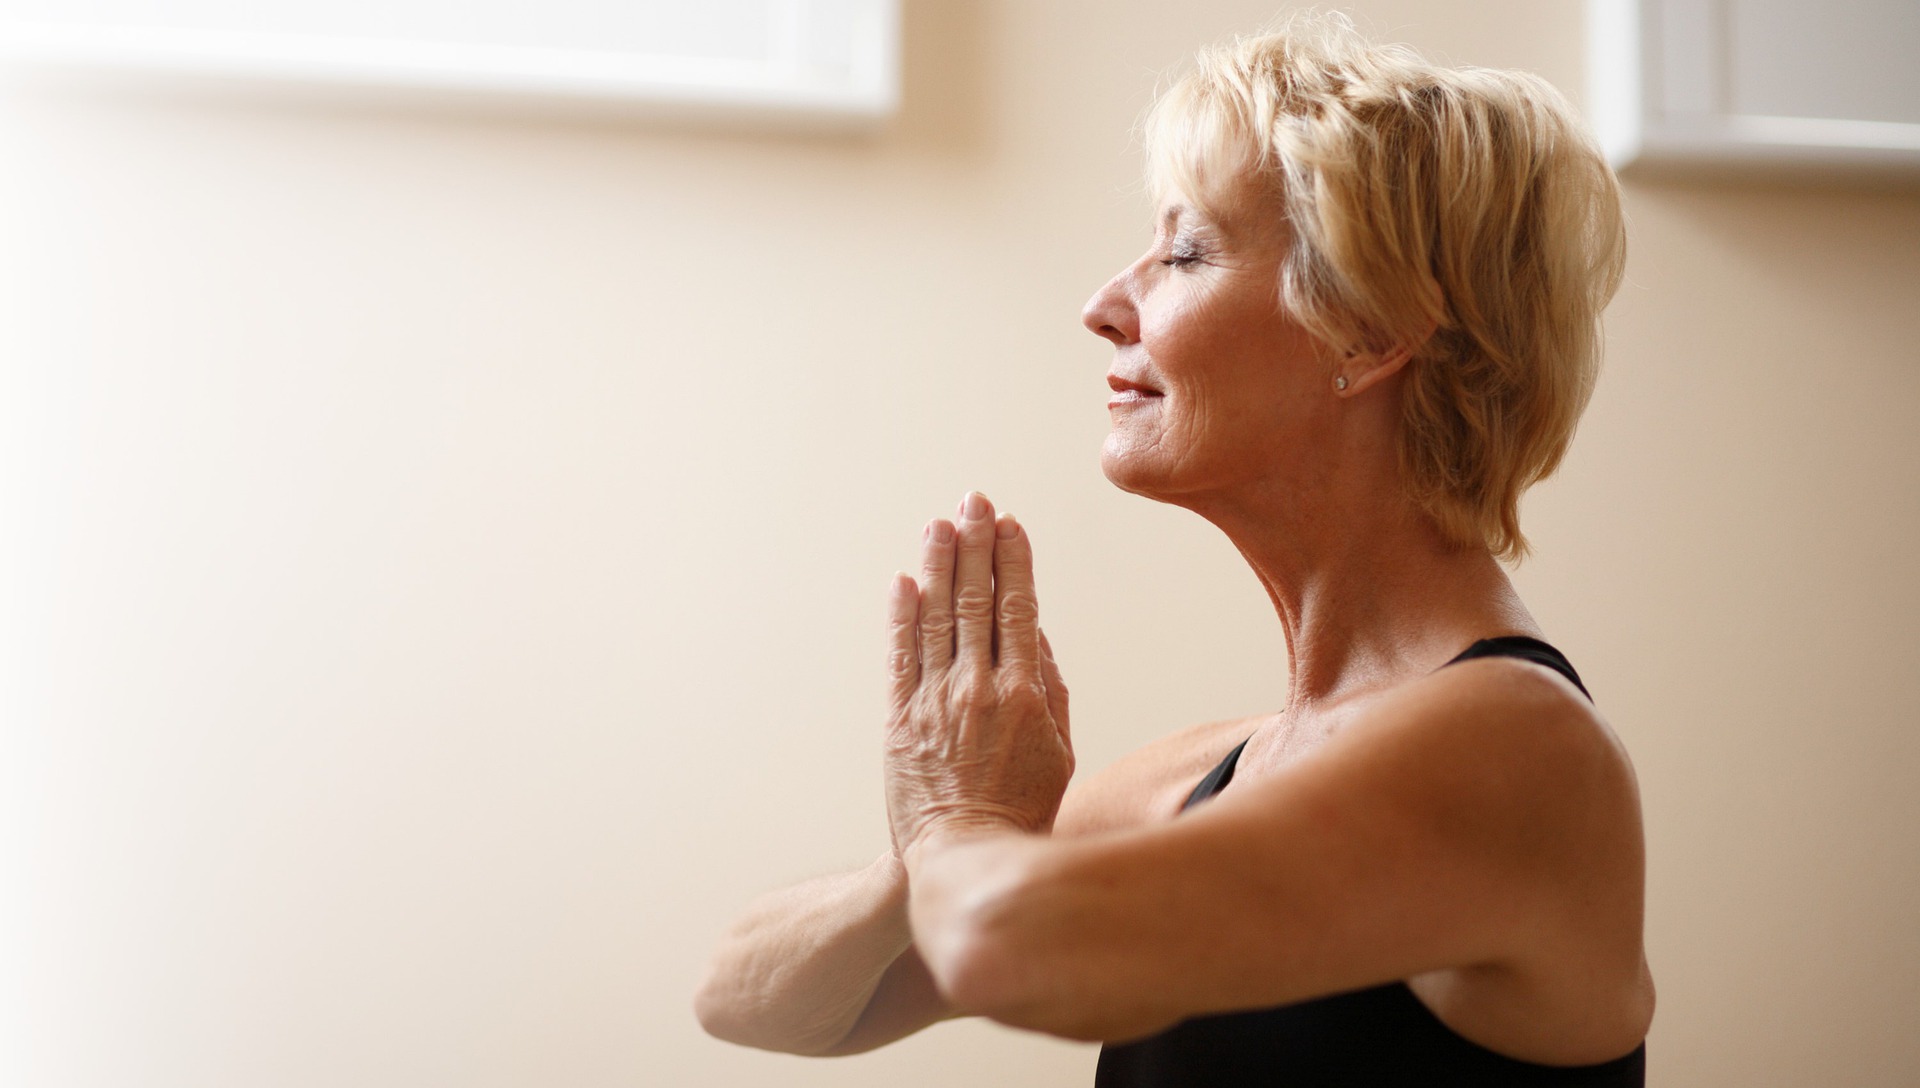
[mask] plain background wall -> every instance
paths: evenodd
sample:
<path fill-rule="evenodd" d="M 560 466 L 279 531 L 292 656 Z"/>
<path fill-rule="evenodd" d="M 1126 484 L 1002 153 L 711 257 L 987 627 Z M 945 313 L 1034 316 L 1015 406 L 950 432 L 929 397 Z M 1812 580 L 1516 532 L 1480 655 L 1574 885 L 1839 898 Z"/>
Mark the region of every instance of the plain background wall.
<path fill-rule="evenodd" d="M 164 94 L 11 83 L 0 96 L 0 864 L 0 1083 L 41 1086 L 570 1085 L 1085 1085 L 1093 1050 L 975 1023 L 948 1024 L 875 1056 L 821 1062 L 740 1051 L 701 1035 L 688 999 L 718 929 L 760 889 L 871 859 L 886 843 L 878 780 L 882 589 L 925 523 L 977 486 L 1029 523 L 1087 770 L 1173 725 L 1277 705 L 1285 653 L 1258 586 L 1209 526 L 1112 491 L 1098 475 L 1107 347 L 1077 325 L 1080 303 L 1148 238 L 1129 129 L 1160 71 L 1276 9 L 1247 0 L 914 3 L 906 7 L 906 110 L 888 133 L 864 141 L 733 136 L 556 116 L 277 101 L 243 90 Z M 1920 620 L 1920 426 L 1920 193 L 1697 182 L 1629 183 L 1633 251 L 1600 389 L 1567 466 L 1527 506 L 1538 554 L 1517 576 L 1537 615 L 1582 669 L 1639 765 L 1650 837 L 1649 942 L 1662 1002 L 1649 1046 L 1655 1085 L 1906 1085 L 1920 1080 L 1920 881 L 1916 881 Z M 1357 7 L 1371 27 L 1450 61 L 1534 69 L 1578 97 L 1582 52 L 1577 4 L 1375 1 Z"/>

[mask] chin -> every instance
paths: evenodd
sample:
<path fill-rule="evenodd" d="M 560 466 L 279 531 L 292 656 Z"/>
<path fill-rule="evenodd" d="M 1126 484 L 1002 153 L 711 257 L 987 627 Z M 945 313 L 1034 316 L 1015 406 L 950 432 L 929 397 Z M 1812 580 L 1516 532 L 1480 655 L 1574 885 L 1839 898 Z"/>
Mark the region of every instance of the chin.
<path fill-rule="evenodd" d="M 1118 428 L 1107 436 L 1101 452 L 1101 471 L 1111 484 L 1123 491 L 1157 501 L 1199 511 L 1202 507 L 1252 481 L 1245 458 L 1237 459 L 1228 451 L 1200 446 L 1163 431 L 1152 433 L 1145 442 Z"/>
<path fill-rule="evenodd" d="M 1167 482 L 1163 468 L 1150 450 L 1142 450 L 1125 441 L 1117 434 L 1110 434 L 1103 446 L 1101 454 L 1101 469 L 1108 481 L 1120 490 L 1148 498 L 1159 499 L 1165 492 Z"/>

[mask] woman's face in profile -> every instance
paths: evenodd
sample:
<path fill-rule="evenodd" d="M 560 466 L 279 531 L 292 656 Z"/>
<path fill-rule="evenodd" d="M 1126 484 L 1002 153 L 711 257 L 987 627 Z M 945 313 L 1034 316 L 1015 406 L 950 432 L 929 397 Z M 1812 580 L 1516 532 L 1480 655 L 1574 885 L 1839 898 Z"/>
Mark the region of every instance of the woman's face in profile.
<path fill-rule="evenodd" d="M 1109 373 L 1111 430 L 1102 450 L 1103 471 L 1120 488 L 1162 499 L 1213 492 L 1264 477 L 1298 478 L 1332 407 L 1332 359 L 1280 304 L 1279 272 L 1288 239 L 1277 215 L 1246 217 L 1254 226 L 1218 221 L 1176 197 L 1161 205 L 1153 247 L 1099 290 L 1082 313 L 1087 327 L 1116 345 Z"/>

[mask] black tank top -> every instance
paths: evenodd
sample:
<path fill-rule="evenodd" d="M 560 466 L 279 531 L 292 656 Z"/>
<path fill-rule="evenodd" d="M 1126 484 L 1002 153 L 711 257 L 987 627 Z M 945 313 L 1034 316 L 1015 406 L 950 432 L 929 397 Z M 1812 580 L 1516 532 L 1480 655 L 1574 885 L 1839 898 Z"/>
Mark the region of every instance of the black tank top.
<path fill-rule="evenodd" d="M 1601 1064 L 1568 1067 L 1537 1064 L 1504 1056 L 1459 1036 L 1436 1017 L 1403 981 L 1277 1007 L 1193 1018 L 1146 1039 L 1103 1047 L 1097 1068 L 1095 1088 L 1333 1088 L 1338 1085 L 1359 1088 L 1537 1088 L 1644 1088 L 1645 1044 L 1621 1058 Z M 1514 636 L 1479 641 L 1448 664 L 1488 656 L 1515 656 L 1553 668 L 1587 693 L 1573 667 L 1556 649 L 1536 639 Z M 1183 806 L 1183 812 L 1219 793 L 1231 780 L 1245 740 L 1201 781 Z"/>

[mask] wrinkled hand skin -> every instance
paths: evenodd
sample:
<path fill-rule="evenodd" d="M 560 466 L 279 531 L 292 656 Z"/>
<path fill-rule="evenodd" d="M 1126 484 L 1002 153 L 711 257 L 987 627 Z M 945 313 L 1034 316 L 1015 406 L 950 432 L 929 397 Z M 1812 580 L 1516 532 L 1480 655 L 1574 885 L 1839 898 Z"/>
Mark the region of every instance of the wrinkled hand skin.
<path fill-rule="evenodd" d="M 885 744 L 886 792 L 894 851 L 900 857 L 934 837 L 1002 831 L 1048 832 L 1074 767 L 1068 721 L 1067 692 L 1038 621 L 1030 540 L 1012 516 L 996 517 L 985 497 L 973 492 L 962 502 L 958 524 L 936 519 L 925 530 L 922 579 L 896 575 L 889 597 L 889 666 L 891 693 Z"/>

